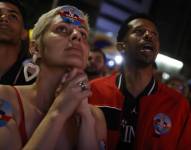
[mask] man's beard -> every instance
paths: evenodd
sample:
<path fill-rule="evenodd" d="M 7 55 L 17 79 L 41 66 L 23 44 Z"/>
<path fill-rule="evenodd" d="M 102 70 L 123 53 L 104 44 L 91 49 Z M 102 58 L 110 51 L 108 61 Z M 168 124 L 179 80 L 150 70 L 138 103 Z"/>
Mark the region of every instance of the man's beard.
<path fill-rule="evenodd" d="M 139 68 L 146 68 L 151 65 L 153 65 L 155 61 L 154 60 L 146 61 L 141 60 L 137 60 L 133 63 L 135 63 L 135 67 L 136 66 Z"/>
<path fill-rule="evenodd" d="M 15 34 L 12 34 L 15 32 L 9 28 L 5 29 L 7 30 L 0 30 L 0 44 L 4 45 L 2 44 L 7 45 L 15 45 L 19 42 L 16 42 L 19 40 L 12 37 L 15 37 Z"/>
<path fill-rule="evenodd" d="M 0 44 L 3 45 L 16 45 L 16 42 L 14 40 L 6 39 L 0 39 Z"/>
<path fill-rule="evenodd" d="M 151 65 L 154 65 L 152 64 L 156 61 L 155 60 L 154 58 L 152 59 L 137 57 L 133 55 L 128 55 L 126 52 L 126 58 L 125 56 L 126 61 L 125 59 L 127 65 L 130 64 L 128 65 L 135 66 L 137 68 L 145 68 Z"/>
<path fill-rule="evenodd" d="M 92 68 L 93 67 L 87 67 L 85 70 L 86 74 L 89 76 L 97 76 L 101 75 L 101 72 L 97 70 Z"/>

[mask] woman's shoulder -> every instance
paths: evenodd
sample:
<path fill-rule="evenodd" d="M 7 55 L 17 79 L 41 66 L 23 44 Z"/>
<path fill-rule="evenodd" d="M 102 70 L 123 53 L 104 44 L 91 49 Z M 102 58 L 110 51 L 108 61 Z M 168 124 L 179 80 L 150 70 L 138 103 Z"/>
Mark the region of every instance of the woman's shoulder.
<path fill-rule="evenodd" d="M 14 111 L 18 109 L 19 109 L 19 101 L 21 98 L 22 97 L 19 91 L 21 90 L 19 89 L 24 87 L 25 86 L 14 87 L 16 86 L 4 85 L 0 85 L 0 102 L 3 103 L 9 104 L 13 110 Z"/>
<path fill-rule="evenodd" d="M 15 95 L 16 96 L 14 91 L 13 86 L 7 85 L 0 85 L 0 98 L 1 100 L 12 101 L 10 100 L 14 99 Z"/>

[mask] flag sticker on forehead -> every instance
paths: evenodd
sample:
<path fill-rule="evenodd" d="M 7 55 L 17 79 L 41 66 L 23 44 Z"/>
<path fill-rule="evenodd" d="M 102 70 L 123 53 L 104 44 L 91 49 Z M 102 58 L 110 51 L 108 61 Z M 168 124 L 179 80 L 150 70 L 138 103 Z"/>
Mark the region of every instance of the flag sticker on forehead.
<path fill-rule="evenodd" d="M 78 9 L 76 7 L 70 6 L 64 6 L 59 12 L 59 13 L 62 18 L 64 22 L 74 24 L 72 25 L 80 26 L 85 25 L 85 17 L 83 13 Z"/>

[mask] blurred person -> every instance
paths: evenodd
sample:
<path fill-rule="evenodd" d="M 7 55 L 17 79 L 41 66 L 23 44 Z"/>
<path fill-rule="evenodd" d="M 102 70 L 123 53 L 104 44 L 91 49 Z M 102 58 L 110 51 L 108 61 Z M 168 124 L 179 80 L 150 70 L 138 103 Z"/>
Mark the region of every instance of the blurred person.
<path fill-rule="evenodd" d="M 28 49 L 27 37 L 28 37 L 27 31 L 25 29 L 25 14 L 24 7 L 20 1 L 18 0 L 1 0 L 0 3 L 0 84 L 8 84 L 13 85 L 30 84 L 35 81 L 34 80 L 28 81 L 25 80 L 23 66 L 25 61 L 28 61 L 29 56 Z"/>
<path fill-rule="evenodd" d="M 166 82 L 166 84 L 170 87 L 174 89 L 178 92 L 185 96 L 186 97 L 188 97 L 189 88 L 186 82 L 182 77 L 177 76 L 173 76 L 169 78 Z"/>
<path fill-rule="evenodd" d="M 191 103 L 191 81 L 190 78 L 187 82 L 188 88 L 188 98 L 190 105 Z"/>
<path fill-rule="evenodd" d="M 0 125 L 0 149 L 40 149 L 44 150 L 59 149 L 69 150 L 73 149 L 90 150 L 104 149 L 104 145 L 106 138 L 106 129 L 103 115 L 99 109 L 89 105 L 87 100 L 91 93 L 87 77 L 83 71 L 87 63 L 89 48 L 87 37 L 88 39 L 89 27 L 87 17 L 83 12 L 72 6 L 65 5 L 56 8 L 42 15 L 34 26 L 32 37 L 30 44 L 30 51 L 33 57 L 33 65 L 31 64 L 25 65 L 26 69 L 33 67 L 35 75 L 37 75 L 37 79 L 32 85 L 18 86 L 14 86 L 4 85 L 0 86 L 0 110 L 1 114 Z"/>
<path fill-rule="evenodd" d="M 101 108 L 104 113 L 106 119 L 108 131 L 108 149 L 113 150 L 149 150 L 174 150 L 191 149 L 191 144 L 190 140 L 191 136 L 191 129 L 190 110 L 188 102 L 181 94 L 161 83 L 154 78 L 153 64 L 159 51 L 160 44 L 159 39 L 159 34 L 155 22 L 148 16 L 144 14 L 138 14 L 128 17 L 120 28 L 117 37 L 117 46 L 124 57 L 124 63 L 121 72 L 116 74 L 91 81 L 91 86 L 92 94 L 89 100 L 89 102 Z"/>
<path fill-rule="evenodd" d="M 101 77 L 105 75 L 105 69 L 106 61 L 106 57 L 104 53 L 101 49 L 95 49 L 91 50 L 89 54 L 87 68 L 86 66 L 85 72 L 87 73 L 89 81 L 90 80 L 94 79 L 100 77 Z"/>

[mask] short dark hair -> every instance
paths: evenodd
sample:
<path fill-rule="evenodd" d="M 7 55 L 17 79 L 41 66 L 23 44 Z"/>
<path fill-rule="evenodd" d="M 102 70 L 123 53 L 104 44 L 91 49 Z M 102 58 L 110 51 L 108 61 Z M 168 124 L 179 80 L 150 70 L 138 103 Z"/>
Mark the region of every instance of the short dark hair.
<path fill-rule="evenodd" d="M 94 48 L 90 51 L 92 52 L 96 52 L 99 53 L 103 56 L 104 62 L 105 65 L 107 61 L 107 59 L 105 53 L 101 50 L 103 49 L 95 48 Z"/>
<path fill-rule="evenodd" d="M 23 18 L 23 22 L 25 26 L 26 24 L 25 25 L 26 21 L 26 14 L 24 5 L 21 0 L 0 0 L 0 2 L 4 2 L 11 3 L 12 4 L 18 8 Z"/>
<path fill-rule="evenodd" d="M 129 29 L 129 25 L 128 27 L 129 22 L 131 22 L 131 21 L 136 19 L 139 18 L 145 19 L 150 21 L 154 23 L 157 28 L 157 24 L 154 19 L 150 16 L 146 14 L 142 13 L 137 13 L 135 14 L 134 14 L 130 16 L 124 21 L 120 27 L 119 32 L 118 30 L 117 40 L 118 42 L 122 41 Z"/>

